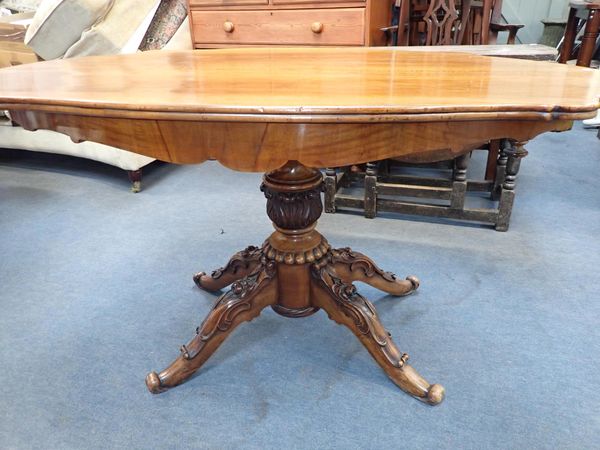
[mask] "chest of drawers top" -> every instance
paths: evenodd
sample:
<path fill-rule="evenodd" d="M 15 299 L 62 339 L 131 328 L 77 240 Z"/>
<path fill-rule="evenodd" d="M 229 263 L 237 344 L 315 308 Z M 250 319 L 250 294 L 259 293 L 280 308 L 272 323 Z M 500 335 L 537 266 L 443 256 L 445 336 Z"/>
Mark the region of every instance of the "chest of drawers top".
<path fill-rule="evenodd" d="M 385 35 L 380 28 L 390 25 L 393 0 L 189 0 L 191 26 L 195 48 L 213 48 L 235 46 L 289 45 L 344 46 L 360 46 L 385 45 Z"/>
<path fill-rule="evenodd" d="M 306 9 L 315 8 L 328 8 L 351 7 L 364 7 L 371 0 L 189 0 L 189 4 L 192 9 L 269 9 L 273 8 L 280 9 L 295 9 L 302 8 Z M 389 3 L 389 0 L 375 0 L 376 3 Z"/>

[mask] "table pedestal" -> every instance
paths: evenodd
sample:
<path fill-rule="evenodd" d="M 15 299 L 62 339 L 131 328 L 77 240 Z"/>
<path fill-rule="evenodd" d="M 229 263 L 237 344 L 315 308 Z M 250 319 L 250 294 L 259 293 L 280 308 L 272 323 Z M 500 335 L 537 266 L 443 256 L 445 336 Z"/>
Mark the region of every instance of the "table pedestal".
<path fill-rule="evenodd" d="M 438 384 L 431 385 L 406 363 L 408 355 L 400 352 L 381 323 L 373 305 L 358 293 L 352 282 L 362 281 L 392 295 L 407 295 L 419 287 L 418 278 L 411 276 L 401 280 L 377 267 L 371 259 L 348 248 L 332 249 L 324 237 L 315 230 L 316 222 L 322 212 L 322 176 L 320 172 L 292 161 L 282 168 L 266 174 L 261 188 L 267 199 L 267 212 L 276 230 L 260 248 L 250 247 L 234 255 L 226 266 L 210 274 L 200 273 L 193 278 L 198 286 L 209 291 L 215 291 L 232 284 L 231 289 L 220 297 L 190 342 L 181 347 L 181 355 L 167 368 L 160 373 L 152 372 L 146 378 L 147 387 L 153 393 L 158 393 L 183 382 L 197 370 L 239 324 L 257 317 L 265 307 L 270 307 L 283 316 L 296 318 L 310 315 L 322 308 L 333 321 L 346 326 L 355 334 L 386 373 L 402 390 L 430 404 L 438 404 L 444 399 L 444 388 Z"/>

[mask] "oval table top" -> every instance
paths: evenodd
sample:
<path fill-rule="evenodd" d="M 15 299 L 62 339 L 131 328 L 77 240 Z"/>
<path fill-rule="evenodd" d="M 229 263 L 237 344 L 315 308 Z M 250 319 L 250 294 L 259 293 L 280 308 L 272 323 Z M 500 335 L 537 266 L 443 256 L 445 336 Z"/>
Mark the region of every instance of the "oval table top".
<path fill-rule="evenodd" d="M 8 109 L 15 121 L 28 129 L 52 129 L 68 135 L 75 141 L 91 140 L 174 163 L 197 163 L 214 158 L 230 168 L 245 171 L 270 171 L 293 159 L 311 167 L 333 167 L 391 158 L 417 162 L 448 160 L 494 139 L 508 138 L 524 142 L 543 132 L 569 130 L 573 120 L 593 117 L 598 106 L 600 75 L 597 70 L 550 63 L 452 53 L 410 52 L 397 48 L 277 48 L 273 47 L 175 52 L 161 51 L 124 55 L 58 60 L 24 65 L 0 70 L 0 109 Z"/>
<path fill-rule="evenodd" d="M 165 117 L 165 113 L 201 113 L 243 116 L 243 120 L 261 120 L 260 115 L 278 115 L 280 120 L 306 120 L 308 116 L 323 116 L 320 120 L 344 121 L 346 115 L 363 117 L 347 117 L 353 121 L 372 121 L 371 115 L 407 115 L 429 113 L 534 113 L 588 113 L 597 109 L 600 81 L 597 71 L 550 63 L 486 57 L 466 54 L 405 52 L 400 48 L 252 48 L 179 52 L 158 51 L 126 55 L 105 56 L 51 61 L 14 67 L 0 70 L 0 107 L 32 109 L 52 107 L 55 111 L 65 107 L 108 110 L 107 114 L 134 114 L 137 119 L 151 112 L 153 118 Z"/>

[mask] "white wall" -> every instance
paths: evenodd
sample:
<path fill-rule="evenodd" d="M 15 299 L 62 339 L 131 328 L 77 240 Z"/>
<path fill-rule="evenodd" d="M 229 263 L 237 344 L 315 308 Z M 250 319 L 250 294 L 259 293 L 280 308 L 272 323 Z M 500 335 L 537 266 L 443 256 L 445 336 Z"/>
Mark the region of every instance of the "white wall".
<path fill-rule="evenodd" d="M 568 0 L 504 0 L 502 12 L 504 17 L 508 23 L 519 23 L 526 26 L 518 32 L 518 39 L 523 43 L 537 43 L 541 36 L 543 31 L 542 19 L 566 19 L 568 11 Z"/>

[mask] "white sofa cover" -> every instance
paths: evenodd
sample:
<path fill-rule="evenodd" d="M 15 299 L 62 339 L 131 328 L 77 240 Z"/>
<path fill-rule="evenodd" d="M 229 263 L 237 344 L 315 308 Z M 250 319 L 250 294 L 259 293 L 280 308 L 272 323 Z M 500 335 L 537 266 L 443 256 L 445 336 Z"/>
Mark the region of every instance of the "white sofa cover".
<path fill-rule="evenodd" d="M 76 156 L 101 162 L 118 167 L 129 172 L 132 183 L 132 192 L 140 191 L 141 169 L 155 159 L 121 149 L 93 142 L 74 143 L 68 136 L 52 131 L 43 130 L 33 131 L 27 131 L 5 120 L 0 122 L 0 148 L 25 150 Z M 132 18 L 129 13 L 126 24 L 118 14 L 104 13 L 103 20 L 116 20 L 122 27 L 131 26 L 127 42 L 121 43 L 121 48 L 116 48 L 113 43 L 108 53 L 127 53 L 136 52 L 154 16 L 160 0 L 131 0 L 133 6 L 145 5 L 139 16 Z M 175 34 L 162 51 L 192 49 L 188 19 L 186 18 Z M 95 34 L 88 30 L 82 30 L 82 40 L 86 40 L 86 45 L 77 42 L 64 52 L 74 57 L 79 55 L 75 50 L 82 47 L 82 54 L 90 54 L 90 36 Z M 40 11 L 45 2 L 52 2 L 56 4 L 56 0 L 44 0 L 40 6 Z M 130 0 L 119 0 L 121 7 Z M 104 24 L 102 29 L 111 29 L 114 25 L 108 26 Z M 101 37 L 103 33 L 95 33 Z"/>

